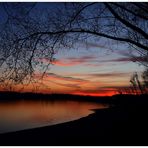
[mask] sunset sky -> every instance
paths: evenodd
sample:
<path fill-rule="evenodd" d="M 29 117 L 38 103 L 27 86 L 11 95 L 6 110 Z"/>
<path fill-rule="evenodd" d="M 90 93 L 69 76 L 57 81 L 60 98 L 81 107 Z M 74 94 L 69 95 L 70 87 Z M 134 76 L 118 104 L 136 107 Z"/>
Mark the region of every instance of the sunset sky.
<path fill-rule="evenodd" d="M 56 50 L 55 59 L 52 66 L 50 64 L 50 70 L 48 70 L 42 81 L 37 79 L 42 73 L 39 71 L 36 72 L 36 76 L 35 79 L 40 83 L 36 84 L 37 92 L 46 93 L 63 93 L 83 95 L 102 96 L 107 95 L 109 96 L 117 93 L 117 90 L 120 88 L 129 87 L 130 85 L 129 81 L 132 74 L 136 71 L 140 75 L 144 68 L 140 66 L 136 62 L 132 62 L 132 58 L 129 55 L 128 45 L 124 43 L 118 43 L 111 40 L 109 41 L 103 38 L 99 39 L 101 40 L 95 41 L 93 39 L 86 43 L 84 41 L 78 42 L 76 47 L 72 47 L 71 49 L 66 49 L 64 48 Z M 48 8 L 52 8 L 56 7 L 56 4 L 53 6 L 42 4 L 38 5 L 38 9 Z M 28 86 L 24 87 L 24 91 L 32 91 L 32 83 Z M 49 63 L 49 59 L 37 59 L 42 61 L 45 64 Z M 3 11 L 0 17 L 2 21 L 5 15 Z"/>
<path fill-rule="evenodd" d="M 93 43 L 87 44 L 87 48 L 85 47 L 86 45 L 82 43 L 80 43 L 79 49 L 70 49 L 72 50 L 60 49 L 55 56 L 56 59 L 50 67 L 50 69 L 45 76 L 43 80 L 44 84 L 50 88 L 44 88 L 44 92 L 59 93 L 66 93 L 84 95 L 102 96 L 107 95 L 112 95 L 117 93 L 118 88 L 127 87 L 131 85 L 129 81 L 131 76 L 136 71 L 139 75 L 143 71 L 143 67 L 138 65 L 137 63 L 131 61 L 131 58 L 127 56 L 128 50 L 124 49 L 124 45 L 119 45 L 117 49 L 112 49 L 115 47 L 109 47 L 102 44 Z M 47 64 L 49 60 L 45 59 L 42 61 Z"/>

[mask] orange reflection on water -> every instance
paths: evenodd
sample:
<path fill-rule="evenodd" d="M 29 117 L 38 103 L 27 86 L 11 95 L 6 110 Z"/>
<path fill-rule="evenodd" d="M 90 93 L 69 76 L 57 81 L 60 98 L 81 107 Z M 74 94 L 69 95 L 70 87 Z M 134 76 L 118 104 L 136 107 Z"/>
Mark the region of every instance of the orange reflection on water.
<path fill-rule="evenodd" d="M 94 112 L 89 109 L 99 109 L 109 107 L 106 105 L 95 103 L 86 102 L 72 101 L 17 101 L 15 102 L 10 102 L 0 103 L 0 133 L 8 132 L 11 131 L 15 131 L 25 129 L 38 127 L 52 125 L 69 121 L 78 119 L 82 117 L 84 117 Z"/>

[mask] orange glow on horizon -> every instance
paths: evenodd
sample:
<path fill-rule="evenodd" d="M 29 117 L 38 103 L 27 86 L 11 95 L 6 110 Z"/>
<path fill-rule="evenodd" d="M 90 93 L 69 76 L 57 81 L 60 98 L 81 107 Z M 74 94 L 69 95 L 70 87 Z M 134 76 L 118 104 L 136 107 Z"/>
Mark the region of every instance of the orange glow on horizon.
<path fill-rule="evenodd" d="M 39 83 L 32 83 L 28 85 L 24 86 L 20 84 L 15 86 L 14 87 L 13 91 L 16 92 L 29 92 L 34 93 L 53 94 L 67 94 L 85 96 L 112 96 L 116 94 L 117 94 L 118 87 L 116 87 L 115 83 L 107 84 L 105 80 L 112 79 L 113 76 L 114 78 L 114 73 L 112 74 L 99 74 L 90 74 L 88 78 L 87 76 L 86 78 L 85 73 L 83 78 L 83 75 L 62 75 L 54 73 L 46 73 L 44 77 L 41 82 L 41 73 L 37 72 L 34 77 L 38 82 Z M 127 85 L 121 81 L 117 86 L 120 88 L 124 87 L 122 88 L 129 86 Z M 1 88 L 0 86 L 0 88 L 1 91 L 6 91 Z M 106 76 L 110 75 L 109 76 L 109 78 Z M 99 81 L 100 78 L 102 80 Z M 105 78 L 104 78 L 104 75 L 105 75 Z M 102 79 L 102 76 L 104 79 Z M 117 80 L 116 84 L 118 82 Z M 24 89 L 21 88 L 23 87 Z"/>
<path fill-rule="evenodd" d="M 57 92 L 59 91 L 55 92 L 57 91 L 53 92 L 49 92 L 48 90 L 44 90 L 35 92 L 31 90 L 31 87 L 30 89 L 28 88 L 26 89 L 21 91 L 21 92 L 16 90 L 15 92 L 15 90 L 12 92 L 26 93 L 35 93 L 48 94 L 46 95 L 51 94 L 61 94 L 65 95 L 63 94 L 67 95 L 65 94 L 73 95 L 88 96 L 92 96 L 96 97 L 103 96 L 112 96 L 118 93 L 116 91 L 112 91 L 104 93 L 100 93 L 94 92 L 95 93 L 91 92 L 93 93 L 87 92 L 80 92 L 82 91 L 76 92 L 72 92 L 70 93 L 62 91 L 64 92 Z M 7 90 L 0 89 L 1 92 L 5 92 Z"/>
<path fill-rule="evenodd" d="M 70 94 L 74 95 L 87 96 L 93 96 L 95 97 L 99 96 L 97 97 L 102 96 L 112 96 L 116 94 L 116 92 L 100 93 L 90 93 L 84 92 L 86 93 L 82 92 L 75 92 Z"/>

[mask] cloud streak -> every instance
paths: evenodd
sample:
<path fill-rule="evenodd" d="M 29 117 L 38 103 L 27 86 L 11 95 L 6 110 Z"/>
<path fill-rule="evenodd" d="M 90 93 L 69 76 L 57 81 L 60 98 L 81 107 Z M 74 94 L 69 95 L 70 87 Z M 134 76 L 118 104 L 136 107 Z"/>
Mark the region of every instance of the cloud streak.
<path fill-rule="evenodd" d="M 46 78 L 53 80 L 53 79 L 57 80 L 61 80 L 66 81 L 78 83 L 85 83 L 89 81 L 87 80 L 81 79 L 79 78 L 69 77 L 58 75 L 54 73 L 48 73 L 46 76 Z"/>
<path fill-rule="evenodd" d="M 69 66 L 74 66 L 82 64 L 86 64 L 86 66 L 89 62 L 89 64 L 93 62 L 99 62 L 95 59 L 98 57 L 94 56 L 82 56 L 80 57 L 71 57 L 63 59 L 57 59 L 52 62 L 52 64 L 58 66 L 64 66 L 62 67 Z M 51 63 L 51 61 L 49 59 L 43 58 L 45 59 L 39 59 L 39 61 L 48 64 L 46 63 Z M 94 66 L 92 65 L 94 64 L 90 65 L 90 66 Z"/>
<path fill-rule="evenodd" d="M 54 84 L 66 87 L 69 87 L 74 89 L 78 89 L 82 88 L 78 85 L 80 84 L 65 84 L 53 81 L 50 80 L 50 82 L 54 83 Z"/>
<path fill-rule="evenodd" d="M 88 76 L 95 77 L 121 77 L 129 75 L 129 73 L 115 72 L 111 72 L 113 73 L 99 73 L 91 74 L 87 74 Z"/>
<path fill-rule="evenodd" d="M 66 87 L 69 87 L 75 89 L 80 89 L 81 87 L 80 85 L 86 84 L 90 82 L 91 81 L 79 78 L 76 78 L 68 76 L 64 76 L 58 75 L 54 73 L 48 73 L 44 75 L 43 79 L 45 83 L 50 82 L 55 84 L 58 85 Z M 40 74 L 36 74 L 35 78 L 37 79 L 41 78 L 42 75 Z"/>
<path fill-rule="evenodd" d="M 55 65 L 60 66 L 74 66 L 87 63 L 94 61 L 96 58 L 95 56 L 83 56 L 79 57 L 71 57 L 64 59 L 56 60 L 52 63 Z"/>
<path fill-rule="evenodd" d="M 99 78 L 103 77 L 112 78 L 110 77 L 115 78 L 115 77 L 118 78 L 126 76 L 128 76 L 132 73 L 128 72 L 109 72 L 107 73 L 94 73 L 86 74 L 82 74 L 76 73 L 71 75 L 73 75 L 83 77 L 93 78 L 94 77 L 99 77 L 97 78 L 101 77 Z"/>
<path fill-rule="evenodd" d="M 102 60 L 98 60 L 96 56 L 82 56 L 80 57 L 71 57 L 63 59 L 57 59 L 53 61 L 52 64 L 56 66 L 67 67 L 82 65 L 83 63 L 83 66 L 90 67 L 98 67 L 103 66 L 103 62 L 105 65 L 105 63 L 120 62 L 125 62 L 123 63 L 132 62 L 148 62 L 148 58 L 146 56 L 144 57 L 137 57 L 139 56 L 131 57 L 127 57 L 112 59 Z M 47 64 L 52 62 L 49 59 L 43 58 L 45 59 L 39 59 L 40 62 L 46 63 Z"/>
<path fill-rule="evenodd" d="M 106 60 L 102 60 L 98 62 L 147 62 L 148 60 L 148 58 L 146 57 L 140 57 L 136 56 L 138 57 L 127 57 L 114 59 Z"/>

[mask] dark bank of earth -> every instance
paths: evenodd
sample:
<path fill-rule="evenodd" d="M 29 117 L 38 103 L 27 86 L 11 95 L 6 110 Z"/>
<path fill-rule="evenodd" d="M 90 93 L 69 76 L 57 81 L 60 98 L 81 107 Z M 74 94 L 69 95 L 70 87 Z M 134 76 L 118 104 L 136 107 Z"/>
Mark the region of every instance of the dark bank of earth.
<path fill-rule="evenodd" d="M 54 145 L 58 146 L 59 145 L 65 146 L 84 145 L 82 146 L 91 145 L 104 145 L 121 146 L 130 145 L 137 146 L 148 145 L 148 140 L 147 136 L 148 132 L 148 120 L 147 122 L 148 114 L 148 99 L 147 95 L 136 96 L 127 95 L 117 96 L 112 97 L 110 102 L 115 106 L 107 109 L 95 110 L 95 113 L 88 116 L 75 121 L 73 121 L 57 125 L 27 130 L 10 133 L 4 134 L 0 134 L 0 145 L 14 145 L 14 146 L 18 145 L 22 146 L 27 145 L 35 145 L 33 146 L 42 145 Z"/>

